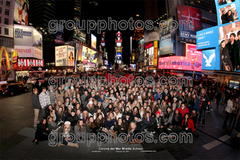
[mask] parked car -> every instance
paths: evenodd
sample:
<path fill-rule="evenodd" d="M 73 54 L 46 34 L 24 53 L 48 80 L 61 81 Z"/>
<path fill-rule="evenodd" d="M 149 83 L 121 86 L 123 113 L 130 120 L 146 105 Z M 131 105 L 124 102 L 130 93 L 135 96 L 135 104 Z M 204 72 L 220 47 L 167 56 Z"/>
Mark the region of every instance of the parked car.
<path fill-rule="evenodd" d="M 10 84 L 4 89 L 2 89 L 2 94 L 5 95 L 9 95 L 13 96 L 13 95 L 21 93 L 25 93 L 28 92 L 28 87 L 24 86 L 21 84 Z"/>

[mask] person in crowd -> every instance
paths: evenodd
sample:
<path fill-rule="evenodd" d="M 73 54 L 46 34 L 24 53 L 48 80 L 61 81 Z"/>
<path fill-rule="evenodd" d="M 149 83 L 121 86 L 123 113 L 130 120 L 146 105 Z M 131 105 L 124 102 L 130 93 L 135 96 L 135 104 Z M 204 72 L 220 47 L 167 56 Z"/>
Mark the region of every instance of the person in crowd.
<path fill-rule="evenodd" d="M 79 119 L 83 119 L 84 124 L 87 123 L 88 120 L 90 116 L 93 116 L 88 112 L 88 108 L 84 107 L 82 113 L 80 115 Z"/>
<path fill-rule="evenodd" d="M 37 125 L 39 117 L 39 111 L 41 107 L 39 100 L 38 93 L 38 91 L 36 87 L 34 89 L 33 87 L 32 102 L 34 110 L 34 121 L 33 126 L 36 130 L 37 126 Z"/>
<path fill-rule="evenodd" d="M 45 108 L 49 105 L 51 104 L 50 99 L 50 97 L 46 89 L 46 87 L 42 87 L 42 91 L 39 96 L 39 101 L 41 106 L 42 112 L 42 118 L 46 118 L 45 112 Z"/>
<path fill-rule="evenodd" d="M 109 129 L 114 127 L 115 120 L 114 113 L 113 112 L 109 112 L 108 116 L 106 118 L 105 123 L 105 127 L 108 131 Z"/>
<path fill-rule="evenodd" d="M 63 91 L 61 86 L 58 86 L 58 88 L 55 92 L 56 101 L 60 101 L 62 105 L 64 102 L 64 91 Z"/>
<path fill-rule="evenodd" d="M 227 123 L 230 118 L 231 115 L 233 111 L 233 97 L 229 97 L 231 98 L 227 101 L 227 106 L 225 110 L 226 112 L 225 111 L 226 115 L 222 128 L 225 129 L 227 127 Z M 230 126 L 229 127 L 230 129 Z"/>
<path fill-rule="evenodd" d="M 189 113 L 186 113 L 183 118 L 182 123 L 182 127 L 181 125 L 182 131 L 189 133 L 190 132 L 191 133 L 195 131 L 193 120 L 190 118 Z"/>
<path fill-rule="evenodd" d="M 36 132 L 35 133 L 35 137 L 33 141 L 31 142 L 35 142 L 37 145 L 39 142 L 40 141 L 44 141 L 48 139 L 48 136 L 50 132 L 49 132 L 47 120 L 46 119 L 42 119 L 42 120 L 37 126 Z"/>
<path fill-rule="evenodd" d="M 144 131 L 149 131 L 151 133 L 155 132 L 154 131 L 154 120 L 151 116 L 150 112 L 146 112 L 146 113 L 143 119 L 142 120 L 143 125 L 141 129 L 141 131 L 146 130 Z"/>
<path fill-rule="evenodd" d="M 165 132 L 164 121 L 163 114 L 161 114 L 159 110 L 158 112 L 157 110 L 154 124 L 155 126 L 154 127 L 156 132 L 159 134 L 162 134 L 160 133 Z"/>
<path fill-rule="evenodd" d="M 65 120 L 65 116 L 64 112 L 63 107 L 59 107 L 56 113 L 56 121 L 57 123 L 62 122 L 66 121 Z"/>
<path fill-rule="evenodd" d="M 86 131 L 85 124 L 84 124 L 82 119 L 79 119 L 77 123 L 74 127 L 74 129 L 75 135 L 76 135 L 83 139 L 84 136 L 87 136 L 83 134 L 86 134 Z"/>
<path fill-rule="evenodd" d="M 58 147 L 65 145 L 67 146 L 79 148 L 78 144 L 73 142 L 73 139 L 71 139 L 70 133 L 74 132 L 71 130 L 71 122 L 67 121 L 64 123 L 63 129 L 62 129 L 63 131 L 63 135 L 62 142 L 60 142 L 58 143 Z"/>
<path fill-rule="evenodd" d="M 96 131 L 96 127 L 93 116 L 90 116 L 87 121 L 87 122 L 83 124 L 85 124 L 86 132 L 89 133 L 98 133 Z"/>
<path fill-rule="evenodd" d="M 229 124 L 230 127 L 228 128 L 234 129 L 235 127 L 237 117 L 237 113 L 238 114 L 240 109 L 239 98 L 237 97 L 233 103 L 233 109 L 230 120 L 230 126 Z"/>
<path fill-rule="evenodd" d="M 199 102 L 199 115 L 197 123 L 200 123 L 202 119 L 202 125 L 204 128 L 205 124 L 205 114 L 206 108 L 208 104 L 209 100 L 208 96 L 204 93 L 206 93 L 204 88 L 203 90 L 202 88 Z"/>
<path fill-rule="evenodd" d="M 164 124 L 167 128 L 168 127 L 172 124 L 173 114 L 171 107 L 167 107 L 167 110 L 164 116 Z"/>
<path fill-rule="evenodd" d="M 136 123 L 132 122 L 129 124 L 128 132 L 128 136 L 129 144 L 141 143 L 143 141 L 139 140 L 134 139 L 134 137 L 136 134 L 141 132 L 140 128 L 137 127 Z"/>
<path fill-rule="evenodd" d="M 52 130 L 56 130 L 58 127 L 58 125 L 54 122 L 52 117 L 50 116 L 48 116 L 47 119 L 48 126 L 49 130 L 49 134 Z"/>
<path fill-rule="evenodd" d="M 118 133 L 116 134 L 118 135 L 122 133 L 127 133 L 127 130 L 125 129 L 127 129 L 122 119 L 123 118 L 118 118 L 117 122 L 114 126 L 113 130 Z"/>
<path fill-rule="evenodd" d="M 56 102 L 56 98 L 55 93 L 53 89 L 53 88 L 52 84 L 50 87 L 49 85 L 49 90 L 48 91 L 50 98 L 51 105 L 52 105 L 53 107 Z"/>
<path fill-rule="evenodd" d="M 180 108 L 178 108 L 179 111 L 182 116 L 183 119 L 183 116 L 187 113 L 189 113 L 189 109 L 186 107 L 185 103 L 182 103 Z"/>

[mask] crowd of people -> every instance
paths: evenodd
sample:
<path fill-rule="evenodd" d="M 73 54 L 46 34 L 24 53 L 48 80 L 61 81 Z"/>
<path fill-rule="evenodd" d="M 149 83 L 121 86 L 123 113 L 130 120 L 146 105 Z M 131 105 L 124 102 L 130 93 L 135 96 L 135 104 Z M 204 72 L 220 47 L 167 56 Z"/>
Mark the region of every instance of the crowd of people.
<path fill-rule="evenodd" d="M 182 132 L 191 133 L 198 138 L 196 127 L 198 125 L 204 127 L 206 114 L 204 113 L 213 111 L 213 103 L 216 103 L 216 109 L 218 109 L 221 102 L 225 108 L 221 108 L 226 114 L 226 118 L 222 127 L 234 128 L 237 120 L 237 116 L 239 112 L 239 106 L 238 91 L 229 89 L 225 86 L 216 83 L 209 86 L 198 85 L 186 87 L 177 85 L 175 86 L 161 86 L 157 80 L 156 83 L 139 85 L 129 84 L 110 83 L 101 86 L 99 82 L 80 81 L 75 84 L 70 80 L 64 84 L 57 86 L 56 91 L 54 86 L 43 86 L 40 94 L 35 86 L 33 89 L 32 99 L 34 110 L 34 122 L 33 126 L 36 130 L 34 142 L 38 145 L 38 141 L 47 140 L 49 133 L 57 129 L 65 134 L 65 140 L 58 146 L 65 145 L 78 147 L 77 143 L 68 142 L 70 133 L 103 133 L 114 138 L 121 133 L 125 133 L 130 142 L 135 144 L 134 136 L 138 133 L 150 133 L 151 135 L 163 133 L 178 133 Z M 238 119 L 236 130 L 240 132 L 240 123 Z M 40 116 L 43 119 L 38 123 Z M 240 138 L 240 133 L 236 136 Z"/>

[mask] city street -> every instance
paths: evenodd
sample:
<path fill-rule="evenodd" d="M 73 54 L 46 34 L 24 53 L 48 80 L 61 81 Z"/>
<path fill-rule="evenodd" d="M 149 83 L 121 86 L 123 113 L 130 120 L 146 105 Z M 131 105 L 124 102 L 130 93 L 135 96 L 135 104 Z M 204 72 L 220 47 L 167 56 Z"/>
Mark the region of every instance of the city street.
<path fill-rule="evenodd" d="M 142 144 L 131 144 L 109 143 L 101 144 L 101 148 L 121 147 L 130 148 L 144 148 L 142 149 L 148 153 L 137 151 L 128 151 L 129 155 L 122 152 L 101 150 L 96 144 L 91 144 L 89 148 L 86 144 L 79 144 L 79 148 L 74 148 L 65 146 L 59 147 L 50 147 L 47 141 L 41 142 L 37 145 L 31 142 L 33 141 L 35 131 L 32 126 L 33 120 L 33 111 L 31 99 L 31 92 L 30 92 L 12 97 L 7 97 L 1 98 L 0 113 L 1 156 L 0 157 L 2 159 L 96 159 L 115 158 L 122 159 L 126 158 L 135 159 L 156 159 L 160 158 L 167 159 L 235 159 L 240 158 L 239 149 L 240 139 L 234 136 L 238 133 L 234 130 L 230 131 L 221 128 L 224 119 L 224 115 L 222 112 L 222 105 L 218 111 L 214 106 L 214 111 L 206 114 L 206 123 L 205 127 L 198 127 L 199 138 L 194 137 L 192 144 L 183 144 L 177 143 L 175 144 L 155 142 L 151 144 L 146 143 Z"/>

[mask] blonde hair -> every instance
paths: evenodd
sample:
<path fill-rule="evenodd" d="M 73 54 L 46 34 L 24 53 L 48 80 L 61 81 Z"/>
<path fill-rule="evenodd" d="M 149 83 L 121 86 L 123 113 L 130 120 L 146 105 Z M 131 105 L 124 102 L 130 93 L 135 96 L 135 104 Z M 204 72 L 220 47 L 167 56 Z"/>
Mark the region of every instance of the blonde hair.
<path fill-rule="evenodd" d="M 38 90 L 35 86 L 33 89 L 33 94 L 35 91 L 39 91 Z"/>

